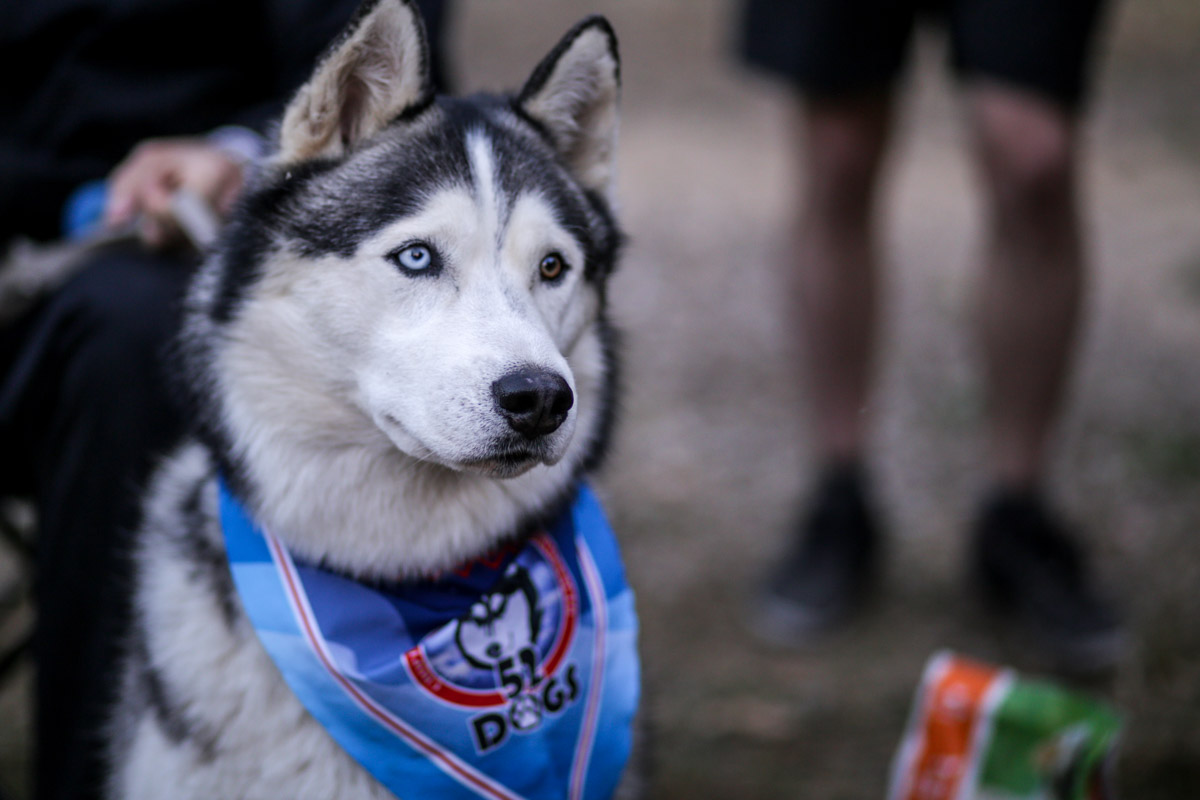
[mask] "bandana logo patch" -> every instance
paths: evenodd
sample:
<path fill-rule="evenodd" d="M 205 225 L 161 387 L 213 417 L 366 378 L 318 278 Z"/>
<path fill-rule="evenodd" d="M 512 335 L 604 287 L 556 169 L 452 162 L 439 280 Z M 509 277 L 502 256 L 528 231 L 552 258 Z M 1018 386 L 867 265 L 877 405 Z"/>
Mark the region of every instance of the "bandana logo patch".
<path fill-rule="evenodd" d="M 470 717 L 467 724 L 477 752 L 484 753 L 502 745 L 512 733 L 527 733 L 537 730 L 547 717 L 554 716 L 573 704 L 580 696 L 579 667 L 566 661 L 578 624 L 580 600 L 577 586 L 553 538 L 540 534 L 510 562 L 492 588 L 458 618 L 442 626 L 405 654 L 406 665 L 415 683 L 440 701 L 462 708 L 488 710 Z"/>

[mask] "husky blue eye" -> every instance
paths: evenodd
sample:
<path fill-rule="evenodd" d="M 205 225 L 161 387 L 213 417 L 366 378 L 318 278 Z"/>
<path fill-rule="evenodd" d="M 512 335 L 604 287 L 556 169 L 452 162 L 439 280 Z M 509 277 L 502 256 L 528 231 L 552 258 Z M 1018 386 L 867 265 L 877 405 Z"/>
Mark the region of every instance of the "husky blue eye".
<path fill-rule="evenodd" d="M 388 255 L 388 259 L 408 273 L 427 273 L 437 271 L 432 268 L 438 267 L 438 259 L 436 253 L 431 246 L 423 243 L 414 243 L 397 250 Z"/>

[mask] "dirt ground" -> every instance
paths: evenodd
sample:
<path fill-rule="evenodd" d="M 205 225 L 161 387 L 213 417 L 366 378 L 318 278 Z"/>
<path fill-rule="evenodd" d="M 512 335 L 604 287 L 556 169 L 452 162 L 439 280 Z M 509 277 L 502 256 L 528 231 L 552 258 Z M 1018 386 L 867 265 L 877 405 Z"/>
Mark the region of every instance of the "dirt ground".
<path fill-rule="evenodd" d="M 617 446 L 599 483 L 622 541 L 639 602 L 649 718 L 653 728 L 653 798 L 880 798 L 921 666 L 944 646 L 1037 673 L 1042 668 L 1016 638 L 995 629 L 969 602 L 962 569 L 966 527 L 983 485 L 980 376 L 970 335 L 980 208 L 954 83 L 944 73 L 940 34 L 923 34 L 907 85 L 884 203 L 887 318 L 875 419 L 873 468 L 887 515 L 888 567 L 877 602 L 853 628 L 804 653 L 761 646 L 746 630 L 748 590 L 779 550 L 809 474 L 797 353 L 784 292 L 794 176 L 786 90 L 740 69 L 732 55 L 734 4 L 723 0 L 477 0 L 461 3 L 455 23 L 453 60 L 463 89 L 497 88 L 517 83 L 571 22 L 591 10 L 608 14 L 621 37 L 625 88 L 621 151 L 621 216 L 632 239 L 611 296 L 615 315 L 625 332 L 625 400 Z M 1119 768 L 1120 797 L 1137 800 L 1200 797 L 1200 343 L 1200 7 L 1188 0 L 1137 0 L 1113 8 L 1093 108 L 1084 129 L 1086 203 L 1093 274 L 1079 362 L 1053 465 L 1052 487 L 1094 551 L 1094 561 L 1130 619 L 1135 644 L 1114 677 L 1079 687 L 1111 700 L 1127 718 Z M 22 794 L 29 669 L 0 696 L 0 788 Z"/>

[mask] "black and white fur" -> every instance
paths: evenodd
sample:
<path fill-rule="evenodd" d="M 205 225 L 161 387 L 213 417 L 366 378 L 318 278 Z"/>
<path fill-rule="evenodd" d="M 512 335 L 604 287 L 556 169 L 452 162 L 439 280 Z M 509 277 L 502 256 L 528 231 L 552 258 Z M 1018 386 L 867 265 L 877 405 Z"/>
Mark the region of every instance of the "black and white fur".
<path fill-rule="evenodd" d="M 422 24 L 407 0 L 367 2 L 287 108 L 280 128 L 278 150 L 247 193 L 189 293 L 179 358 L 199 431 L 162 466 L 150 489 L 137 554 L 135 629 L 111 739 L 112 798 L 385 798 L 391 795 L 351 759 L 300 706 L 259 644 L 234 591 L 216 515 L 216 476 L 220 471 L 253 517 L 303 559 L 362 578 L 395 580 L 438 573 L 526 534 L 565 506 L 582 474 L 597 463 L 609 434 L 615 381 L 611 332 L 605 316 L 605 289 L 621 240 L 610 210 L 620 82 L 615 36 L 603 18 L 588 18 L 567 33 L 515 96 L 434 97 Z M 497 382 L 515 374 L 557 375 L 569 390 L 571 408 L 533 433 L 517 426 L 497 398 Z M 425 246 L 436 265 L 411 270 L 413 244 Z M 553 279 L 540 272 L 550 254 L 567 267 Z"/>

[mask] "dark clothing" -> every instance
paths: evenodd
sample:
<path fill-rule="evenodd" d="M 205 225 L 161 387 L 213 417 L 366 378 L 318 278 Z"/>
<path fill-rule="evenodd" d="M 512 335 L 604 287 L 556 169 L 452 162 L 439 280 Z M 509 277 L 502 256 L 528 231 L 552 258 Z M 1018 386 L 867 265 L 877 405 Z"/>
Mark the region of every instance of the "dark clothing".
<path fill-rule="evenodd" d="M 237 0 L 40 0 L 0 3 L 0 74 L 7 76 L 0 86 L 0 243 L 18 234 L 49 241 L 59 235 L 59 216 L 65 198 L 81 182 L 104 177 L 138 141 L 151 137 L 198 134 L 229 123 L 260 129 L 280 111 L 287 98 L 310 73 L 315 58 L 345 24 L 355 2 L 304 0 L 241 2 Z"/>
<path fill-rule="evenodd" d="M 0 333 L 0 495 L 24 494 L 35 499 L 38 516 L 37 628 L 34 646 L 37 668 L 34 794 L 41 800 L 83 800 L 99 797 L 105 772 L 101 747 L 105 702 L 116 688 L 117 654 L 128 612 L 128 543 L 138 521 L 140 490 L 153 465 L 185 427 L 163 387 L 161 353 L 177 328 L 178 302 L 192 265 L 178 255 L 151 255 L 132 245 L 101 252 L 63 288 Z M 0 6 L 0 138 L 0 250 L 18 234 L 48 241 L 59 236 L 63 202 L 81 182 L 105 177 L 139 141 L 154 137 L 201 134 L 223 124 L 240 124 L 263 131 L 280 114 L 288 97 L 309 75 L 316 60 L 351 16 L 359 0 L 6 0 Z M 442 17 L 440 0 L 421 0 L 436 45 Z"/>
<path fill-rule="evenodd" d="M 1084 99 L 1094 39 L 1104 0 L 748 0 L 743 21 L 743 53 L 750 63 L 786 77 L 814 96 L 831 97 L 888 89 L 902 71 L 915 21 L 926 12 L 943 21 L 949 29 L 952 66 L 963 77 L 986 77 L 1025 89 L 1074 110 Z"/>
<path fill-rule="evenodd" d="M 98 253 L 89 264 L 17 328 L 0 331 L 0 355 L 12 364 L 0 394 L 0 449 L 6 492 L 19 491 L 33 497 L 39 514 L 35 589 L 38 623 L 33 645 L 37 669 L 35 700 L 36 723 L 35 784 L 39 798 L 97 798 L 103 773 L 101 732 L 107 698 L 117 685 L 117 655 L 128 613 L 129 541 L 138 516 L 140 487 L 160 454 L 166 451 L 183 426 L 172 405 L 164 399 L 161 352 L 175 327 L 177 303 L 190 270 L 179 259 L 154 255 L 132 245 Z"/>

